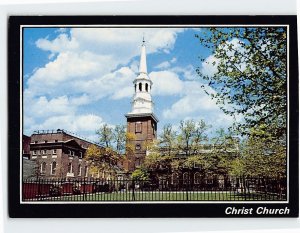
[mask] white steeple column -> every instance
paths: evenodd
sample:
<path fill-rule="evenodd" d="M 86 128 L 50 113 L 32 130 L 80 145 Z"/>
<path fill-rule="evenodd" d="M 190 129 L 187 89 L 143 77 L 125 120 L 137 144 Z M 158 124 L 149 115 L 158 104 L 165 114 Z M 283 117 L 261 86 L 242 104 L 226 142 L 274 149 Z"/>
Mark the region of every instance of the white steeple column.
<path fill-rule="evenodd" d="M 132 110 L 129 114 L 149 113 L 153 113 L 154 104 L 151 97 L 152 82 L 149 77 L 147 72 L 146 51 L 145 41 L 143 40 L 142 46 L 141 49 L 141 55 L 140 60 L 139 73 L 135 80 L 133 81 L 135 93 L 133 97 L 132 104 Z"/>
<path fill-rule="evenodd" d="M 139 69 L 139 73 L 142 73 L 147 74 L 147 70 L 146 57 L 146 53 L 145 42 L 143 39 L 143 42 L 141 50 L 140 65 Z"/>

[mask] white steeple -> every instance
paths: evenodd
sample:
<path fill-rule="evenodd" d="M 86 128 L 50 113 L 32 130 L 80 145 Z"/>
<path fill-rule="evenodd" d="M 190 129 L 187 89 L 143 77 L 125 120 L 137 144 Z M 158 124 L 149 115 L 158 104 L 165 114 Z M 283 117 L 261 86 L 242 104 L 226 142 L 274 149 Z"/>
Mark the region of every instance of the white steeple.
<path fill-rule="evenodd" d="M 146 50 L 145 41 L 143 37 L 143 42 L 141 48 L 141 55 L 140 60 L 139 73 L 135 80 L 133 81 L 135 93 L 133 97 L 132 106 L 132 111 L 128 114 L 138 114 L 149 113 L 153 113 L 154 105 L 151 96 L 152 82 L 149 77 L 147 71 L 146 54 Z"/>
<path fill-rule="evenodd" d="M 147 74 L 147 69 L 146 54 L 145 41 L 143 37 L 143 40 L 141 52 L 140 62 L 139 73 L 143 73 Z"/>

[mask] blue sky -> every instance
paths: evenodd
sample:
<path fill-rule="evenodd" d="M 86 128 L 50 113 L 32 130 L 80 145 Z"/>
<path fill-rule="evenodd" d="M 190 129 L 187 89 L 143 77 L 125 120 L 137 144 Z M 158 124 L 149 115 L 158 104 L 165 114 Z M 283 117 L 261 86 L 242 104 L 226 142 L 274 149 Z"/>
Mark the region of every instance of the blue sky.
<path fill-rule="evenodd" d="M 106 123 L 112 126 L 126 123 L 125 114 L 131 111 L 131 106 L 130 102 L 133 94 L 133 81 L 138 71 L 141 41 L 144 34 L 146 40 L 147 62 L 149 75 L 153 82 L 152 96 L 155 103 L 155 113 L 159 119 L 158 130 L 160 131 L 165 123 L 171 123 L 176 128 L 181 120 L 188 119 L 198 120 L 203 119 L 215 129 L 228 126 L 233 122 L 233 118 L 224 114 L 215 103 L 204 92 L 200 86 L 206 85 L 204 80 L 196 74 L 196 68 L 200 67 L 205 74 L 213 74 L 217 68 L 211 62 L 216 60 L 209 50 L 203 47 L 195 37 L 195 33 L 202 33 L 207 29 L 190 28 L 60 28 L 25 28 L 23 36 L 23 48 L 24 58 L 23 62 L 24 102 L 24 134 L 31 135 L 36 130 L 62 128 L 96 141 L 95 132 L 102 124 Z M 206 58 L 204 64 L 200 61 L 199 56 Z"/>

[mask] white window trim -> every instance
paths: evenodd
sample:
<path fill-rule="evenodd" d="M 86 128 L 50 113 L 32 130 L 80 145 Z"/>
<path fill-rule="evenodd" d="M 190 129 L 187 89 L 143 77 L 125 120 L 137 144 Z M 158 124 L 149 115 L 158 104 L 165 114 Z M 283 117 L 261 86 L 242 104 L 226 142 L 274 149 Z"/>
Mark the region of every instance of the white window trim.
<path fill-rule="evenodd" d="M 68 163 L 71 164 L 70 168 L 70 172 L 68 168 L 68 173 L 73 173 L 73 163 Z"/>
<path fill-rule="evenodd" d="M 90 168 L 86 167 L 85 172 L 85 177 L 88 177 L 88 173 L 89 169 Z"/>
<path fill-rule="evenodd" d="M 40 172 L 43 174 L 47 173 L 46 172 L 46 168 L 47 164 L 44 162 L 42 162 L 40 168 Z M 45 169 L 43 172 L 43 164 L 45 164 Z"/>
<path fill-rule="evenodd" d="M 56 164 L 54 174 L 53 171 L 53 164 L 54 162 L 57 163 L 54 161 L 50 164 L 50 171 L 51 175 L 55 175 L 56 174 L 56 170 L 57 164 Z"/>
<path fill-rule="evenodd" d="M 53 149 L 53 154 L 57 154 L 57 149 Z"/>

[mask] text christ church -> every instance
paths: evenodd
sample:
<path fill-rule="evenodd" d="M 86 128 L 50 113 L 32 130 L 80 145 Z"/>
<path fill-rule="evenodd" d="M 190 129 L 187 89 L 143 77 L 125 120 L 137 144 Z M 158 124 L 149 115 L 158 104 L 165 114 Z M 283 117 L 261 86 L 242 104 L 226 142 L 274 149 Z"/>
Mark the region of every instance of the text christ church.
<path fill-rule="evenodd" d="M 133 150 L 131 155 L 127 154 L 125 169 L 132 173 L 135 169 L 143 163 L 146 155 L 146 144 L 152 141 L 157 138 L 157 124 L 158 120 L 154 113 L 154 104 L 151 97 L 152 84 L 153 84 L 148 75 L 147 71 L 146 52 L 145 41 L 143 40 L 141 49 L 141 53 L 139 71 L 138 75 L 133 82 L 135 91 L 132 102 L 132 111 L 125 115 L 127 119 L 127 133 L 133 136 L 128 143 L 130 143 Z"/>

